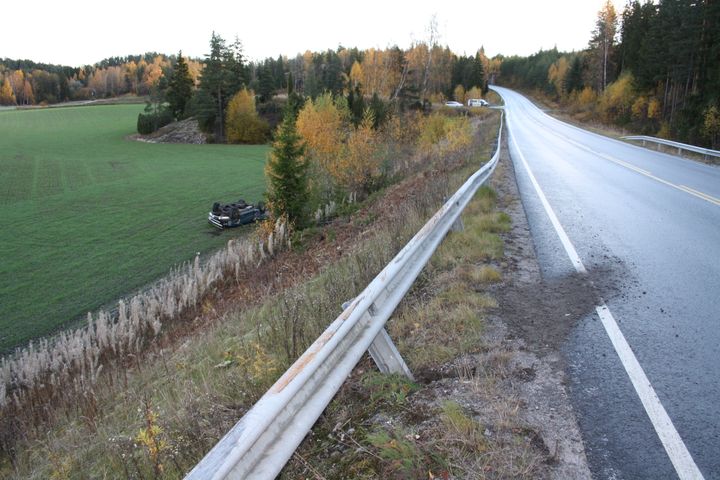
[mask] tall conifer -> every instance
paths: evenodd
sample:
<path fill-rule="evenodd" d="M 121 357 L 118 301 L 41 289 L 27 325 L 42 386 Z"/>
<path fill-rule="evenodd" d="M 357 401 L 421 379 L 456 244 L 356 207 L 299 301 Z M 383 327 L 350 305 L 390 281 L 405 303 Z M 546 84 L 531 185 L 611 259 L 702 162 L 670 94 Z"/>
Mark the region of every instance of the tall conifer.
<path fill-rule="evenodd" d="M 269 185 L 267 196 L 271 210 L 276 218 L 286 216 L 289 222 L 298 227 L 303 226 L 306 220 L 308 190 L 307 165 L 302 157 L 305 150 L 295 126 L 295 117 L 290 109 L 286 109 L 283 121 L 279 128 L 265 168 L 265 172 Z"/>

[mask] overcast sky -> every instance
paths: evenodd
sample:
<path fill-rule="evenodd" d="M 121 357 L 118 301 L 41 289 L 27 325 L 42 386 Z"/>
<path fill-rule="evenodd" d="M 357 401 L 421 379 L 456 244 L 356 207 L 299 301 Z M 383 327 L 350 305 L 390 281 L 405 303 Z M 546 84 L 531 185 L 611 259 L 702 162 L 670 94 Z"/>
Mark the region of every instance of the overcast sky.
<path fill-rule="evenodd" d="M 182 50 L 185 55 L 201 57 L 209 51 L 209 40 L 213 29 L 228 41 L 238 36 L 243 44 L 246 56 L 254 60 L 281 55 L 293 56 L 306 50 L 318 51 L 339 46 L 363 48 L 392 46 L 408 47 L 412 41 L 425 39 L 431 18 L 436 15 L 441 44 L 448 45 L 456 53 L 472 54 L 482 45 L 488 55 L 526 55 L 556 46 L 561 50 L 577 50 L 586 46 L 598 12 L 605 0 L 479 0 L 471 1 L 423 0 L 405 1 L 383 0 L 334 1 L 318 0 L 275 1 L 252 0 L 221 0 L 160 2 L 156 0 L 124 0 L 112 2 L 38 0 L 28 4 L 25 13 L 9 15 L 0 22 L 0 57 L 26 58 L 39 62 L 78 66 L 94 63 L 104 58 L 153 51 L 169 54 Z M 619 15 L 626 1 L 613 0 Z"/>

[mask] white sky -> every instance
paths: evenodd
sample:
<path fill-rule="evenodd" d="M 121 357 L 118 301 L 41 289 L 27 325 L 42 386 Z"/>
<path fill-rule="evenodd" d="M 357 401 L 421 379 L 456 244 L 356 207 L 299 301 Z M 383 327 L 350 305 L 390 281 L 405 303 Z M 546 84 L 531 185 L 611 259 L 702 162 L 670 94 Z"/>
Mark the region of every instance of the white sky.
<path fill-rule="evenodd" d="M 243 44 L 246 57 L 260 59 L 281 54 L 291 56 L 306 50 L 318 51 L 336 47 L 383 48 L 396 44 L 404 49 L 413 41 L 427 38 L 426 30 L 432 16 L 436 14 L 441 44 L 447 44 L 456 53 L 472 54 L 483 44 L 487 55 L 526 55 L 556 46 L 561 50 L 578 50 L 586 46 L 598 12 L 605 0 L 426 0 L 404 1 L 382 0 L 338 1 L 316 0 L 234 0 L 185 1 L 125 0 L 118 2 L 38 0 L 30 3 L 32 11 L 0 20 L 0 57 L 26 58 L 39 62 L 78 66 L 94 63 L 104 58 L 153 51 L 170 54 L 182 49 L 185 56 L 200 57 L 209 51 L 209 40 L 213 29 L 229 42 L 237 35 Z M 613 0 L 619 15 L 626 0 Z"/>

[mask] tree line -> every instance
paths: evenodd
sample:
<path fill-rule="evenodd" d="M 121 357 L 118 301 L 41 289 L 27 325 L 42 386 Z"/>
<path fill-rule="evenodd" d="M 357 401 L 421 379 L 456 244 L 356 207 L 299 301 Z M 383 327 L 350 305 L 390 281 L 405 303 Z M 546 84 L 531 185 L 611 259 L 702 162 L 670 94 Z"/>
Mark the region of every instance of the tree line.
<path fill-rule="evenodd" d="M 0 105 L 15 105 L 24 106 L 48 104 L 77 100 L 87 100 L 112 97 L 128 94 L 137 95 L 149 95 L 161 78 L 170 76 L 177 61 L 177 56 L 168 56 L 152 52 L 141 55 L 107 58 L 95 64 L 76 68 L 56 65 L 41 64 L 26 60 L 0 59 Z M 193 79 L 197 81 L 203 64 L 197 60 L 187 59 L 188 67 Z"/>
<path fill-rule="evenodd" d="M 675 138 L 685 142 L 718 148 L 720 143 L 720 3 L 712 0 L 661 0 L 657 2 L 630 0 L 619 16 L 609 1 L 599 10 L 587 49 L 577 52 L 560 52 L 556 49 L 541 51 L 531 56 L 502 58 L 498 82 L 517 87 L 536 90 L 559 100 L 582 118 L 593 118 L 648 134 Z"/>
<path fill-rule="evenodd" d="M 487 87 L 487 72 L 494 66 L 481 49 L 473 56 L 457 56 L 448 48 L 435 43 L 417 42 L 405 51 L 395 46 L 383 50 L 340 47 L 320 52 L 307 51 L 292 58 L 280 56 L 255 62 L 246 62 L 240 41 L 236 39 L 230 43 L 214 32 L 210 40 L 210 51 L 202 61 L 200 75 L 193 78 L 180 52 L 170 73 L 159 78 L 153 101 L 139 119 L 139 128 L 143 134 L 176 118 L 195 117 L 204 131 L 211 135 L 211 140 L 245 143 L 261 143 L 281 120 L 283 107 L 273 98 L 280 92 L 299 107 L 307 100 L 327 94 L 344 98 L 356 126 L 362 122 L 367 106 L 372 107 L 376 124 L 381 120 L 385 102 L 399 109 L 425 109 L 431 103 L 453 98 L 463 102 L 468 95 L 480 96 Z M 180 95 L 178 86 L 187 85 Z M 252 114 L 254 108 L 262 118 Z M 182 106 L 177 105 L 182 97 Z"/>

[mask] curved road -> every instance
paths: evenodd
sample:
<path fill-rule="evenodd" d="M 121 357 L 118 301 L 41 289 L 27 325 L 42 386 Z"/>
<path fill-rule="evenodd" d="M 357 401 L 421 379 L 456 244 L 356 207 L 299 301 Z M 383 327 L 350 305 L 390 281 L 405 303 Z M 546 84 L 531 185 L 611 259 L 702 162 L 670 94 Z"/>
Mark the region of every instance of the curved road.
<path fill-rule="evenodd" d="M 720 479 L 720 168 L 644 149 L 584 131 L 547 116 L 524 97 L 508 89 L 493 87 L 505 100 L 510 149 L 523 202 L 530 224 L 544 278 L 564 277 L 573 274 L 589 275 L 602 298 L 578 323 L 563 347 L 570 381 L 569 389 L 583 435 L 592 473 L 597 479 L 652 479 L 693 478 Z"/>

